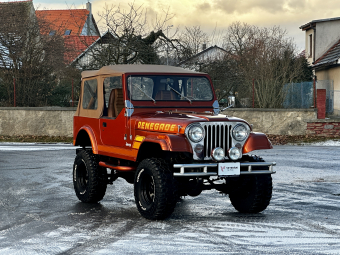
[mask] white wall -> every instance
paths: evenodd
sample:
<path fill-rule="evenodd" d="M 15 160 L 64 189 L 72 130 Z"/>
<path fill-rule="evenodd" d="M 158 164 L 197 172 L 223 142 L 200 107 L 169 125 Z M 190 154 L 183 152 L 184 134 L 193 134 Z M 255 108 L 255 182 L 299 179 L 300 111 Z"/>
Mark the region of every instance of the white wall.
<path fill-rule="evenodd" d="M 315 60 L 316 60 L 329 50 L 340 38 L 340 20 L 336 20 L 338 21 L 331 21 L 316 23 L 316 29 L 315 56 Z"/>

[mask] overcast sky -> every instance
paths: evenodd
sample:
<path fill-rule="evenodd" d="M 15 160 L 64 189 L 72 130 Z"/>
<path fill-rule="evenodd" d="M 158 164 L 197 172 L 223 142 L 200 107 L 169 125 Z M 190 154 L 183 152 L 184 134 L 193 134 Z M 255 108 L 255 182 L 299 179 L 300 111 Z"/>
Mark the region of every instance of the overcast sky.
<path fill-rule="evenodd" d="M 245 22 L 253 25 L 270 27 L 275 25 L 287 30 L 289 37 L 292 37 L 300 50 L 304 50 L 304 33 L 298 28 L 302 25 L 316 19 L 330 18 L 340 16 L 340 6 L 339 1 L 335 0 L 135 0 L 135 5 L 141 5 L 148 10 L 149 15 L 160 14 L 165 10 L 169 8 L 171 13 L 176 16 L 168 24 L 182 27 L 187 26 L 200 25 L 205 32 L 210 33 L 217 27 L 217 30 L 222 30 L 235 21 Z M 39 0 L 32 0 L 36 9 L 56 9 L 79 8 L 85 8 L 87 0 L 71 0 L 67 1 Z M 120 4 L 124 7 L 133 0 L 112 0 L 108 1 L 102 0 L 91 0 L 93 11 L 96 21 L 98 18 L 97 13 L 103 10 L 105 3 L 109 5 L 116 5 Z"/>

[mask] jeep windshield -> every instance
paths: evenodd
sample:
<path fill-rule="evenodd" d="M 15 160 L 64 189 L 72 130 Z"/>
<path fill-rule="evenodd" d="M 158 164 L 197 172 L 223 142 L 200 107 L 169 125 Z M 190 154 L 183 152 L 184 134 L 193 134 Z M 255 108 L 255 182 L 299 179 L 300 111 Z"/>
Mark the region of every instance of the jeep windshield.
<path fill-rule="evenodd" d="M 165 75 L 132 75 L 127 77 L 128 90 L 130 99 L 138 101 L 186 101 L 192 102 L 193 101 L 211 101 L 213 98 L 213 94 L 209 80 L 205 77 L 201 76 L 187 76 Z"/>

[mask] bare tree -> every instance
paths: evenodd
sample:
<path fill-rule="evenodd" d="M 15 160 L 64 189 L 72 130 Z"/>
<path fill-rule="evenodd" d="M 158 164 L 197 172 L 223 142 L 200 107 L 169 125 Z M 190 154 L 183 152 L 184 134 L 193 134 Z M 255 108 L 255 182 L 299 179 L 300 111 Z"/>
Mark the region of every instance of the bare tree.
<path fill-rule="evenodd" d="M 12 106 L 12 100 L 14 96 L 13 85 L 15 78 L 16 88 L 16 99 L 18 106 L 37 106 L 46 105 L 46 101 L 53 87 L 56 83 L 56 78 L 58 73 L 64 64 L 63 57 L 63 41 L 61 37 L 55 36 L 45 37 L 40 35 L 40 30 L 46 24 L 42 23 L 38 25 L 34 12 L 32 2 L 21 2 L 12 4 L 2 4 L 0 17 L 3 19 L 0 26 L 0 72 L 1 84 L 7 93 L 7 104 Z"/>
<path fill-rule="evenodd" d="M 259 30 L 256 26 L 252 26 L 248 24 L 239 22 L 238 21 L 231 24 L 226 31 L 223 42 L 223 47 L 227 50 L 232 54 L 234 55 L 241 56 L 246 53 L 249 48 L 250 44 L 254 42 L 257 39 L 255 39 L 258 35 L 258 30 Z"/>
<path fill-rule="evenodd" d="M 223 58 L 219 59 L 213 59 L 205 61 L 201 64 L 200 69 L 201 73 L 202 72 L 208 73 L 212 80 L 217 98 L 219 101 L 222 99 L 227 97 L 234 92 L 240 82 L 242 82 L 242 77 L 238 75 L 237 70 L 237 62 L 233 59 L 231 55 L 225 54 Z"/>
<path fill-rule="evenodd" d="M 287 37 L 286 31 L 276 26 L 269 28 L 261 28 L 243 23 L 235 22 L 228 29 L 225 36 L 225 46 L 227 51 L 237 60 L 238 74 L 243 78 L 243 82 L 239 85 L 237 89 L 239 97 L 248 98 L 252 96 L 252 82 L 254 79 L 256 102 L 257 106 L 263 108 L 281 108 L 284 100 L 290 83 L 294 82 L 297 78 L 303 74 L 303 63 L 296 58 L 295 45 L 291 39 Z"/>
<path fill-rule="evenodd" d="M 184 31 L 181 32 L 179 38 L 182 44 L 183 48 L 182 52 L 183 56 L 183 58 L 188 58 L 202 51 L 202 48 L 203 44 L 207 45 L 209 41 L 208 36 L 206 33 L 201 30 L 200 26 L 195 26 L 191 27 L 185 27 Z"/>

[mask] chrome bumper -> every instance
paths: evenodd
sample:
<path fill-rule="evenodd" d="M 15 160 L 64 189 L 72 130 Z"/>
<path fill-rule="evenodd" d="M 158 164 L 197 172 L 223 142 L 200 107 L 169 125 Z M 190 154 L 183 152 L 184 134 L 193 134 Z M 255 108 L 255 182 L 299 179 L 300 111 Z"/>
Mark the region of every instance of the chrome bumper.
<path fill-rule="evenodd" d="M 177 177 L 199 177 L 216 176 L 218 175 L 217 170 L 217 169 L 214 171 L 208 172 L 208 168 L 217 168 L 218 164 L 219 163 L 205 163 L 207 164 L 201 163 L 203 164 L 174 164 L 173 166 L 175 169 L 178 168 L 180 169 L 180 172 L 174 172 L 174 176 Z M 241 170 L 240 174 L 242 175 L 259 174 L 273 174 L 277 172 L 273 171 L 273 166 L 275 166 L 277 162 L 248 162 L 246 163 L 240 163 L 240 167 L 243 168 L 247 168 L 247 171 L 243 171 Z M 191 169 L 194 168 L 199 168 L 203 171 L 197 172 L 185 172 L 186 169 Z M 253 167 L 269 167 L 269 169 L 263 170 L 253 170 Z"/>

